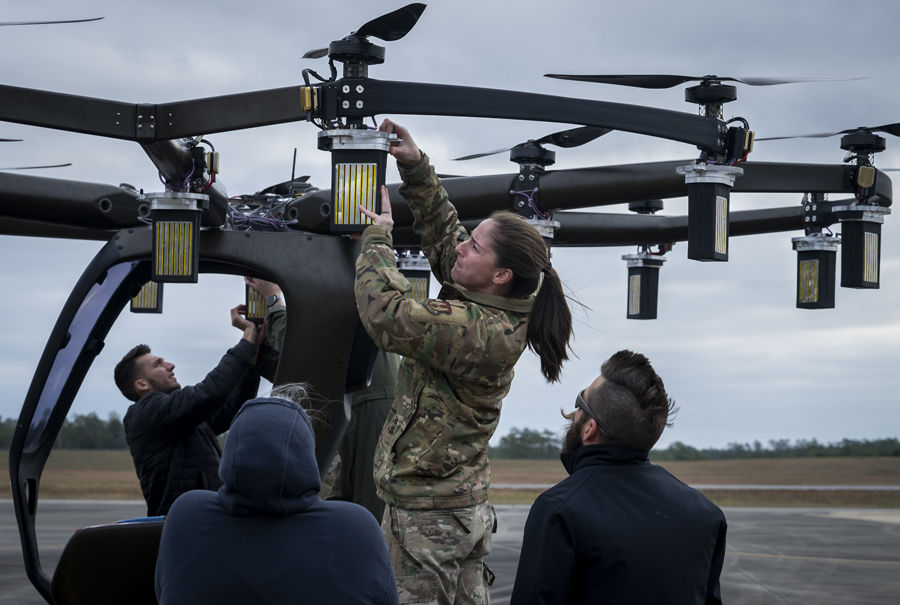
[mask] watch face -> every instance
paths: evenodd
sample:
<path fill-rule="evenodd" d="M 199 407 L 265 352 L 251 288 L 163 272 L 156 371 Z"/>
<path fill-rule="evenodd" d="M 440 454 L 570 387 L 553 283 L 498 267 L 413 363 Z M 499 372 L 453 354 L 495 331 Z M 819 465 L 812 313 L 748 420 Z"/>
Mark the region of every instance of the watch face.
<path fill-rule="evenodd" d="M 270 307 L 274 305 L 278 302 L 279 299 L 277 295 L 272 295 L 268 297 L 267 298 L 266 302 L 268 307 Z"/>

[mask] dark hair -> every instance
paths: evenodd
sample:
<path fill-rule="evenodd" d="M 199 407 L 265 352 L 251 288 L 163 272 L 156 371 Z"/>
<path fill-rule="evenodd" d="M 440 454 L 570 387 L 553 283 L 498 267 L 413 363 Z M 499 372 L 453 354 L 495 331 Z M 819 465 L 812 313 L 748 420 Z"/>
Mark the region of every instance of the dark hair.
<path fill-rule="evenodd" d="M 559 276 L 550 264 L 547 246 L 537 230 L 520 216 L 508 211 L 496 211 L 489 216 L 494 222 L 492 233 L 492 248 L 497 258 L 497 267 L 509 269 L 514 273 L 508 296 L 527 296 L 536 292 L 533 309 L 529 315 L 526 338 L 529 348 L 540 358 L 542 375 L 550 382 L 558 381 L 562 365 L 568 358 L 566 350 L 572 333 L 572 318 Z"/>
<path fill-rule="evenodd" d="M 114 379 L 117 386 L 124 396 L 131 401 L 137 401 L 141 398 L 135 389 L 134 383 L 139 377 L 139 373 L 140 369 L 137 363 L 138 358 L 151 352 L 150 347 L 144 344 L 140 344 L 129 351 L 116 366 L 114 370 Z"/>
<path fill-rule="evenodd" d="M 644 355 L 627 350 L 622 350 L 613 355 L 601 365 L 601 373 L 605 381 L 589 395 L 588 405 L 608 426 L 610 435 L 602 437 L 604 443 L 648 451 L 655 445 L 666 426 L 672 426 L 671 420 L 677 411 L 673 400 L 667 395 L 664 384 Z"/>

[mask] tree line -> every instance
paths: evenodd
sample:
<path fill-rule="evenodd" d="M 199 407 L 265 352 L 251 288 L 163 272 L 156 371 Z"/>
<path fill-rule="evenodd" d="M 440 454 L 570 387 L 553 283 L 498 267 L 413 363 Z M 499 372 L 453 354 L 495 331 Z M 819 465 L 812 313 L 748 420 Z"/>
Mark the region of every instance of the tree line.
<path fill-rule="evenodd" d="M 650 460 L 661 461 L 722 460 L 729 459 L 780 458 L 855 456 L 900 456 L 900 442 L 896 437 L 872 440 L 858 440 L 846 439 L 831 443 L 821 443 L 816 440 L 770 440 L 766 447 L 758 440 L 752 443 L 729 443 L 724 449 L 710 448 L 699 449 L 676 441 L 664 449 L 656 449 L 650 452 Z M 117 413 L 111 412 L 107 420 L 100 419 L 96 413 L 77 414 L 71 419 L 66 419 L 54 446 L 55 449 L 102 449 L 115 450 L 128 449 L 123 425 Z M 561 448 L 561 438 L 559 434 L 546 429 L 542 431 L 515 427 L 500 439 L 499 445 L 490 447 L 490 457 L 496 459 L 557 459 Z M 15 428 L 16 419 L 0 417 L 0 448 L 9 449 Z"/>
<path fill-rule="evenodd" d="M 713 448 L 699 449 L 676 441 L 664 449 L 655 449 L 650 452 L 650 459 L 656 461 L 677 461 L 776 458 L 863 456 L 900 456 L 900 442 L 896 437 L 872 440 L 860 440 L 846 439 L 831 443 L 820 443 L 816 439 L 808 440 L 799 439 L 792 443 L 789 439 L 770 440 L 766 447 L 758 440 L 752 443 L 730 443 L 723 449 Z M 500 439 L 499 445 L 490 447 L 490 457 L 496 459 L 556 459 L 560 453 L 561 437 L 550 430 L 538 431 L 530 429 L 512 428 L 508 434 Z"/>
<path fill-rule="evenodd" d="M 125 437 L 124 427 L 120 418 L 117 413 L 111 412 L 107 420 L 100 419 L 94 412 L 83 415 L 77 414 L 71 419 L 66 419 L 54 444 L 54 449 L 105 450 L 117 450 L 128 449 Z M 5 448 L 10 447 L 16 424 L 16 419 L 12 418 L 0 419 L 0 447 Z"/>

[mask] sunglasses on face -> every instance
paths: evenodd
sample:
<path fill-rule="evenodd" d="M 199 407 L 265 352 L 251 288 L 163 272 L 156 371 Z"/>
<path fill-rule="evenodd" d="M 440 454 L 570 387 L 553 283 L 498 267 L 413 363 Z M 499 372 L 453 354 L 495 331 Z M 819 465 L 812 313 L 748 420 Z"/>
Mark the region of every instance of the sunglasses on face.
<path fill-rule="evenodd" d="M 590 419 L 594 420 L 607 437 L 610 435 L 610 431 L 605 425 L 588 406 L 584 398 L 584 390 L 577 395 L 575 407 L 582 410 Z"/>

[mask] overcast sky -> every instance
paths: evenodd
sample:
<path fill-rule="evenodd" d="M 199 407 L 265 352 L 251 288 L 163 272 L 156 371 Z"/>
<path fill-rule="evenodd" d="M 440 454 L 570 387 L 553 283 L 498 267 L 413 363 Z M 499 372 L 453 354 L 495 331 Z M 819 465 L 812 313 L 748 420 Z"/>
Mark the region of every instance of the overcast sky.
<path fill-rule="evenodd" d="M 648 355 L 681 409 L 674 427 L 663 434 L 661 447 L 678 440 L 700 447 L 779 438 L 825 440 L 897 437 L 900 425 L 900 310 L 900 217 L 889 215 L 884 226 L 880 291 L 838 289 L 835 310 L 808 311 L 795 309 L 796 255 L 789 240 L 800 232 L 732 238 L 729 263 L 701 263 L 686 260 L 686 244 L 677 244 L 661 272 L 658 321 L 625 320 L 627 271 L 621 256 L 635 249 L 554 250 L 554 266 L 584 309 L 577 309 L 573 354 L 558 385 L 545 385 L 533 354 L 523 355 L 496 436 L 516 427 L 560 429 L 559 407 L 571 408 L 576 393 L 593 381 L 602 360 L 627 347 Z M 639 104 L 694 113 L 697 107 L 683 102 L 683 88 L 648 90 L 546 79 L 543 73 L 652 73 L 835 78 L 866 76 L 867 80 L 739 88 L 739 101 L 726 106 L 726 117 L 743 116 L 760 137 L 823 132 L 900 122 L 896 36 L 900 4 L 890 1 L 757 1 L 752 3 L 683 1 L 573 2 L 441 0 L 430 4 L 414 30 L 403 40 L 385 43 L 387 63 L 370 69 L 373 78 L 492 87 Z M 131 102 L 166 102 L 300 84 L 305 66 L 327 73 L 327 61 L 301 60 L 302 53 L 344 36 L 370 19 L 401 6 L 401 2 L 336 0 L 326 3 L 267 0 L 205 2 L 82 0 L 5 1 L 0 20 L 13 21 L 106 17 L 96 23 L 0 28 L 0 83 Z M 242 283 L 237 277 L 202 275 L 199 285 L 167 285 L 163 316 L 121 314 L 72 407 L 72 413 L 124 414 L 127 402 L 112 385 L 112 367 L 129 348 L 142 341 L 175 364 L 182 385 L 198 382 L 241 335 L 229 325 L 228 308 L 243 301 Z M 101 243 L 5 237 L 0 242 L 7 319 L 0 330 L 0 417 L 17 416 L 45 344 L 69 292 Z M 138 144 L 0 123 L 0 137 L 25 139 L 0 146 L 0 166 L 73 162 L 72 167 L 30 173 L 53 177 L 161 189 L 155 170 Z M 316 127 L 299 123 L 210 136 L 221 156 L 221 178 L 231 195 L 250 193 L 289 178 L 293 148 L 298 147 L 298 172 L 325 189 L 331 176 L 329 154 L 315 150 Z M 467 174 L 513 173 L 516 169 L 503 154 L 457 165 L 448 159 L 513 144 L 563 129 L 559 124 L 471 119 L 399 116 L 440 171 Z M 556 169 L 690 158 L 698 153 L 688 145 L 625 133 L 613 133 L 586 146 L 558 152 Z M 750 160 L 840 164 L 844 154 L 835 138 L 759 143 Z M 800 195 L 732 195 L 732 210 L 799 204 Z M 888 136 L 888 150 L 875 159 L 879 167 L 900 167 L 899 141 Z M 667 200 L 665 213 L 684 214 L 686 200 Z M 387 180 L 399 180 L 392 165 Z"/>

